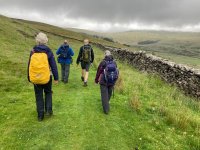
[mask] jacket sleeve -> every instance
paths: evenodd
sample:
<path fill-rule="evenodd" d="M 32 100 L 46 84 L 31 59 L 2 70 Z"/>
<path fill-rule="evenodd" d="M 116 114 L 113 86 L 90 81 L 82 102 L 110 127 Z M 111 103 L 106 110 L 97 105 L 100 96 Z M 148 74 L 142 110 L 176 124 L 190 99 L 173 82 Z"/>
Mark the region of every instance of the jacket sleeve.
<path fill-rule="evenodd" d="M 72 48 L 69 49 L 71 50 L 70 53 L 71 51 L 70 56 L 74 56 L 74 52 Z"/>
<path fill-rule="evenodd" d="M 61 46 L 60 48 L 59 46 L 59 48 L 56 52 L 57 55 L 61 54 L 60 53 Z"/>
<path fill-rule="evenodd" d="M 103 73 L 104 69 L 104 62 L 102 61 L 99 65 L 97 71 L 95 79 L 95 83 L 98 83 L 99 82 L 99 78 L 102 73 Z"/>
<path fill-rule="evenodd" d="M 94 59 L 94 52 L 92 48 L 91 50 L 91 63 L 93 63 Z"/>
<path fill-rule="evenodd" d="M 79 53 L 79 55 L 78 55 L 76 63 L 79 64 L 80 60 L 81 62 L 82 52 L 82 48 L 81 46 Z"/>
<path fill-rule="evenodd" d="M 49 64 L 51 68 L 54 78 L 54 80 L 58 80 L 58 71 L 56 63 L 55 58 L 52 52 L 50 52 L 49 59 Z"/>
<path fill-rule="evenodd" d="M 30 54 L 28 63 L 27 72 L 27 78 L 30 83 L 31 81 L 30 82 L 29 72 L 30 60 L 33 53 L 33 51 L 31 51 Z"/>

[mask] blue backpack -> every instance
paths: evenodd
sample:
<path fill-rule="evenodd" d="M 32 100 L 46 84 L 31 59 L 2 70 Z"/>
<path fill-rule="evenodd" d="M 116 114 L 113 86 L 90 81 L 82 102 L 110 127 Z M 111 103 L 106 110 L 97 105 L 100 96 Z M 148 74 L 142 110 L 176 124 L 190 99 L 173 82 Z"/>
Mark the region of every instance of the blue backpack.
<path fill-rule="evenodd" d="M 59 57 L 60 58 L 64 58 L 65 59 L 69 58 L 68 51 L 69 53 L 69 47 L 67 46 L 63 46 L 61 47 L 61 51 Z"/>
<path fill-rule="evenodd" d="M 116 63 L 112 60 L 108 61 L 104 61 L 106 62 L 106 69 L 105 67 L 104 72 L 105 80 L 108 86 L 114 86 L 118 78 L 119 74 L 119 70 L 117 68 Z"/>

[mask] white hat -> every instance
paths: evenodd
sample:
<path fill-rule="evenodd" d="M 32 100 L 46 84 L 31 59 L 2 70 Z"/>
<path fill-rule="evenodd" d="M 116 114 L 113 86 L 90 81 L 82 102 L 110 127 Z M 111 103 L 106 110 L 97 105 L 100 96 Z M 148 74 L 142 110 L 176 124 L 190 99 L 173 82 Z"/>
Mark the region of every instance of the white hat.
<path fill-rule="evenodd" d="M 105 51 L 105 56 L 110 56 L 111 54 L 112 53 L 108 50 Z"/>
<path fill-rule="evenodd" d="M 39 44 L 47 44 L 48 40 L 47 35 L 41 32 L 36 36 L 36 42 Z"/>

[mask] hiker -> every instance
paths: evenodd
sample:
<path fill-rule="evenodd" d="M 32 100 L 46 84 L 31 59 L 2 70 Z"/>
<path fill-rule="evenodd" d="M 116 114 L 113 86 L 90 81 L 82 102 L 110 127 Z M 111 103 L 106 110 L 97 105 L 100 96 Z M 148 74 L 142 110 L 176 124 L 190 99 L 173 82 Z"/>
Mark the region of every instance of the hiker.
<path fill-rule="evenodd" d="M 119 71 L 118 71 L 116 62 L 114 61 L 113 56 L 112 56 L 110 51 L 106 50 L 108 51 L 105 51 L 105 57 L 102 61 L 98 67 L 97 73 L 96 74 L 95 83 L 100 84 L 101 96 L 102 103 L 103 109 L 105 114 L 108 114 L 110 109 L 109 102 L 113 92 L 114 88 L 114 86 L 117 80 L 119 75 Z"/>
<path fill-rule="evenodd" d="M 35 93 L 37 110 L 38 116 L 38 121 L 42 121 L 44 118 L 44 113 L 48 116 L 49 116 L 53 115 L 52 106 L 52 74 L 53 72 L 54 80 L 55 84 L 58 84 L 58 74 L 57 67 L 53 53 L 50 48 L 45 45 L 48 43 L 48 39 L 45 33 L 39 33 L 36 37 L 36 41 L 37 45 L 32 48 L 34 49 L 30 52 L 30 56 L 28 66 L 28 81 L 34 84 L 34 89 Z M 43 90 L 45 94 L 45 99 L 44 101 L 43 94 Z"/>
<path fill-rule="evenodd" d="M 78 66 L 81 61 L 82 74 L 81 79 L 84 83 L 85 88 L 87 85 L 89 73 L 89 69 L 91 64 L 93 63 L 94 59 L 94 53 L 92 48 L 90 44 L 89 45 L 89 41 L 90 40 L 86 39 L 84 41 L 84 46 L 81 47 L 79 53 L 79 54 L 76 62 Z"/>
<path fill-rule="evenodd" d="M 74 56 L 74 54 L 73 50 L 69 45 L 67 39 L 66 41 L 65 39 L 64 44 L 61 45 L 57 51 L 56 54 L 59 55 L 58 58 L 58 63 L 62 64 L 61 65 L 61 73 L 62 79 L 61 81 L 66 84 L 67 82 L 68 84 L 68 80 L 70 71 L 70 66 L 73 62 L 72 56 Z"/>

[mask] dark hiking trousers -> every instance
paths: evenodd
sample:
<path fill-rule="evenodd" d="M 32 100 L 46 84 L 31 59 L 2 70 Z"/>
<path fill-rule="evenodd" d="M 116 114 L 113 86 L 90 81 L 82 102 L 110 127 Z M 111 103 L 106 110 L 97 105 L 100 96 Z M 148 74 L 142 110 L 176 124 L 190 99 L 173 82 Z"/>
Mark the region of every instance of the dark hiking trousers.
<path fill-rule="evenodd" d="M 113 86 L 107 87 L 109 86 L 104 85 L 100 85 L 101 95 L 102 104 L 104 113 L 107 114 L 108 114 L 108 113 L 110 109 L 110 107 L 109 102 L 112 95 L 113 90 Z"/>
<path fill-rule="evenodd" d="M 70 64 L 61 64 L 61 68 L 62 80 L 64 82 L 68 82 L 69 75 L 70 71 Z"/>
<path fill-rule="evenodd" d="M 52 77 L 51 77 L 49 82 L 47 84 L 43 85 L 34 85 L 35 95 L 36 99 L 36 103 L 38 115 L 38 117 L 43 117 L 44 115 L 44 111 L 50 113 L 52 113 Z M 45 96 L 45 100 L 44 98 L 43 93 L 44 91 Z"/>

